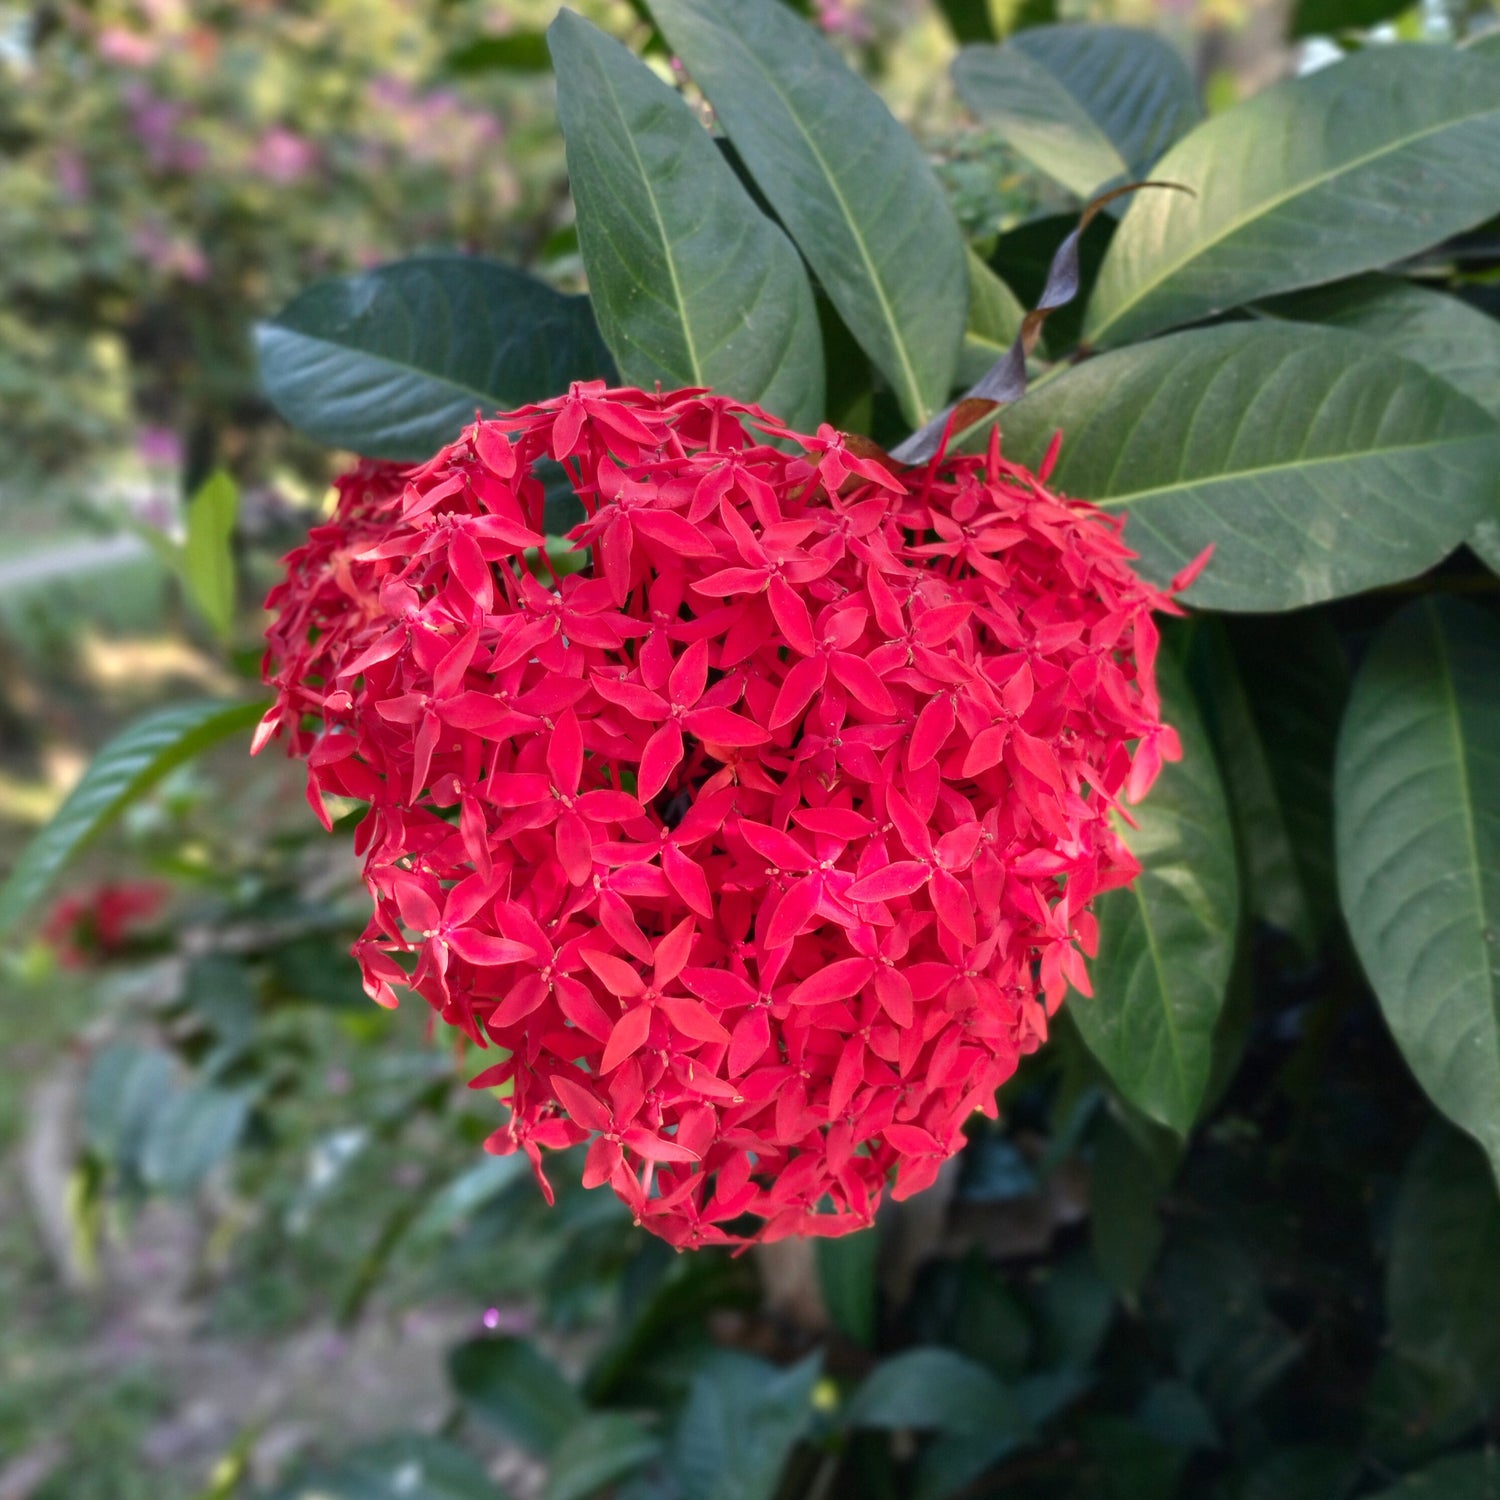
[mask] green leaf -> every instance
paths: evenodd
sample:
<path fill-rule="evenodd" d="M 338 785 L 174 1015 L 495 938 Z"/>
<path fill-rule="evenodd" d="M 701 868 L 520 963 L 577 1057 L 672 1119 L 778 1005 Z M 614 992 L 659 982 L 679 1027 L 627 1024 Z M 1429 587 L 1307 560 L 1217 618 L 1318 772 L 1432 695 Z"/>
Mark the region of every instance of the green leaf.
<path fill-rule="evenodd" d="M 814 1242 L 819 1281 L 824 1302 L 834 1325 L 843 1335 L 864 1348 L 874 1347 L 877 1322 L 877 1263 L 880 1237 L 874 1228 L 834 1238 L 820 1238 Z"/>
<path fill-rule="evenodd" d="M 965 388 L 974 384 L 1010 349 L 1027 311 L 1011 288 L 970 248 L 967 252 L 970 282 L 969 317 L 957 373 L 957 383 Z"/>
<path fill-rule="evenodd" d="M 552 1454 L 567 1436 L 583 1422 L 589 1413 L 573 1384 L 531 1342 L 520 1338 L 480 1338 L 457 1346 L 450 1354 L 448 1364 L 451 1383 L 469 1410 L 490 1425 L 541 1457 Z"/>
<path fill-rule="evenodd" d="M 1481 1142 L 1500 1177 L 1500 694 L 1500 625 L 1491 614 L 1455 600 L 1427 597 L 1397 615 L 1378 635 L 1358 673 L 1340 736 L 1334 777 L 1339 894 L 1352 939 L 1398 1047 L 1438 1110 Z"/>
<path fill-rule="evenodd" d="M 1375 339 L 1443 379 L 1500 421 L 1500 323 L 1458 298 L 1390 276 L 1371 274 L 1331 287 L 1293 294 L 1263 304 L 1261 310 L 1275 316 L 1341 327 Z M 1500 570 L 1500 479 L 1497 475 L 1492 504 L 1468 541 L 1492 569 Z"/>
<path fill-rule="evenodd" d="M 812 293 L 801 259 L 782 231 L 757 208 L 687 104 L 620 44 L 565 9 L 548 32 L 559 81 L 558 105 L 578 219 L 580 243 L 600 324 L 626 381 L 649 389 L 657 380 L 670 387 L 707 387 L 763 406 L 795 427 L 810 429 L 821 419 L 824 394 L 823 352 Z"/>
<path fill-rule="evenodd" d="M 1214 557 L 1189 596 L 1196 605 L 1242 611 L 1291 609 L 1417 575 L 1437 563 L 1465 538 L 1492 502 L 1500 436 L 1493 421 L 1469 400 L 1419 367 L 1349 333 L 1306 327 L 1245 323 L 1178 334 L 1090 360 L 1035 390 L 1005 414 L 1007 452 L 1035 464 L 1058 428 L 1065 438 L 1053 482 L 1059 490 L 1127 514 L 1126 540 L 1140 553 L 1143 573 L 1162 581 L 1213 544 Z"/>
<path fill-rule="evenodd" d="M 908 422 L 917 427 L 946 402 L 954 381 L 966 318 L 968 287 L 963 241 L 942 189 L 922 150 L 869 87 L 847 67 L 829 42 L 777 0 L 650 0 L 650 8 L 672 49 L 707 96 L 742 159 L 855 337 L 890 383 Z"/>
<path fill-rule="evenodd" d="M 791 1451 L 810 1426 L 813 1414 L 812 1393 L 820 1373 L 821 1355 L 816 1353 L 784 1371 L 747 1355 L 718 1350 L 695 1375 L 670 1452 L 670 1468 L 684 1500 L 772 1500 Z"/>
<path fill-rule="evenodd" d="M 1122 1094 L 1152 1119 L 1184 1135 L 1191 1129 L 1210 1079 L 1214 1028 L 1225 998 L 1236 938 L 1239 896 L 1232 826 L 1213 751 L 1176 662 L 1164 653 L 1157 660 L 1165 720 L 1176 728 L 1182 743 L 1182 760 L 1166 766 L 1144 801 L 1130 811 L 1138 827 L 1119 826 L 1126 845 L 1143 866 L 1131 887 L 1107 892 L 1094 904 L 1099 921 L 1099 952 L 1092 966 L 1094 997 L 1074 997 L 1069 1007 L 1080 1034 Z"/>
<path fill-rule="evenodd" d="M 1366 30 L 1401 14 L 1412 6 L 1413 0 L 1296 0 L 1288 33 L 1292 39 L 1332 35 L 1348 31 Z"/>
<path fill-rule="evenodd" d="M 552 65 L 545 34 L 534 31 L 516 31 L 505 35 L 480 37 L 449 53 L 443 64 L 445 71 L 459 75 L 470 75 L 496 71 L 509 71 L 531 73 L 548 71 Z"/>
<path fill-rule="evenodd" d="M 1238 1488 L 1233 1491 L 1236 1500 L 1343 1500 L 1355 1486 L 1361 1470 L 1360 1454 L 1328 1446 L 1307 1444 L 1275 1449 L 1254 1461 L 1238 1482 Z"/>
<path fill-rule="evenodd" d="M 1020 32 L 1004 45 L 965 47 L 953 65 L 955 84 L 966 105 L 997 130 L 1019 156 L 1082 199 L 1123 178 L 1142 174 L 1159 155 L 1202 117 L 1195 86 L 1185 61 L 1172 45 L 1153 31 L 1115 25 L 1069 24 L 1037 27 Z"/>
<path fill-rule="evenodd" d="M 1371 1500 L 1500 1500 L 1500 1455 L 1491 1449 L 1448 1456 L 1380 1492 Z"/>
<path fill-rule="evenodd" d="M 1500 205 L 1500 75 L 1481 59 L 1439 46 L 1389 45 L 1363 50 L 1327 68 L 1275 86 L 1197 127 L 1156 164 L 1153 174 L 1193 192 L 1140 194 L 1127 211 L 1105 261 L 1085 322 L 1085 338 L 1095 345 L 1119 345 L 1274 293 L 1350 275 L 1411 255 L 1491 216 Z"/>
<path fill-rule="evenodd" d="M 235 569 L 231 543 L 239 505 L 238 487 L 227 473 L 218 469 L 202 485 L 187 505 L 186 536 L 182 557 L 183 578 L 189 598 L 220 639 L 228 637 L 233 624 L 235 601 Z"/>
<path fill-rule="evenodd" d="M 568 1434 L 567 1440 L 553 1453 L 543 1500 L 585 1500 L 644 1466 L 661 1452 L 661 1443 L 630 1417 L 617 1413 L 601 1413 L 590 1417 Z"/>
<path fill-rule="evenodd" d="M 122 731 L 99 751 L 84 775 L 49 823 L 33 838 L 0 889 L 0 936 L 9 931 L 72 857 L 128 806 L 171 770 L 218 743 L 253 727 L 265 712 L 265 703 L 227 705 L 218 700 L 202 700 L 153 712 Z"/>
<path fill-rule="evenodd" d="M 1414 1150 L 1404 1172 L 1394 1211 L 1386 1299 L 1392 1344 L 1398 1354 L 1441 1373 L 1445 1385 L 1464 1392 L 1477 1415 L 1500 1398 L 1500 1196 L 1483 1156 L 1467 1138 L 1441 1125 L 1434 1125 Z"/>
<path fill-rule="evenodd" d="M 434 1437 L 412 1434 L 388 1438 L 346 1456 L 336 1464 L 312 1469 L 275 1491 L 275 1500 L 505 1500 L 505 1492 L 499 1489 L 476 1458 L 452 1444 Z"/>
<path fill-rule="evenodd" d="M 1161 1250 L 1164 1236 L 1156 1202 L 1171 1181 L 1172 1169 L 1168 1162 L 1153 1154 L 1114 1111 L 1101 1111 L 1093 1129 L 1093 1156 L 1090 1183 L 1090 1239 L 1093 1256 L 1104 1279 L 1119 1295 L 1133 1303 Z"/>
<path fill-rule="evenodd" d="M 83 1138 L 89 1150 L 102 1160 L 117 1167 L 133 1170 L 154 1118 L 173 1088 L 173 1066 L 168 1056 L 157 1048 L 132 1045 L 113 1045 L 102 1050 L 93 1057 L 85 1082 L 82 1105 Z"/>
<path fill-rule="evenodd" d="M 451 1179 L 429 1201 L 413 1224 L 412 1234 L 415 1239 L 433 1241 L 441 1238 L 516 1183 L 529 1175 L 529 1163 L 522 1152 L 505 1156 L 486 1156 Z"/>
<path fill-rule="evenodd" d="M 271 402 L 286 420 L 321 443 L 380 458 L 422 460 L 456 437 L 478 410 L 488 415 L 559 394 L 574 380 L 615 377 L 587 298 L 566 296 L 514 268 L 469 257 L 450 255 L 421 257 L 313 285 L 255 333 L 262 384 Z"/>
<path fill-rule="evenodd" d="M 980 1364 L 950 1350 L 934 1347 L 909 1350 L 879 1363 L 838 1414 L 842 1425 L 854 1428 L 934 1430 L 950 1434 L 982 1436 L 1023 1435 L 1028 1427 L 1014 1393 Z"/>
<path fill-rule="evenodd" d="M 1337 907 L 1332 832 L 1332 773 L 1335 741 L 1348 687 L 1348 668 L 1337 636 L 1324 613 L 1282 617 L 1244 617 L 1195 621 L 1193 676 L 1201 691 L 1223 774 L 1242 862 L 1249 914 L 1291 935 L 1307 958 L 1313 956 Z"/>
<path fill-rule="evenodd" d="M 238 1144 L 249 1115 L 252 1091 L 200 1085 L 172 1093 L 153 1114 L 139 1153 L 139 1173 L 147 1187 L 170 1194 L 184 1195 L 196 1189 L 207 1176 Z"/>
<path fill-rule="evenodd" d="M 1260 310 L 1275 317 L 1339 327 L 1374 338 L 1447 381 L 1495 417 L 1500 419 L 1500 323 L 1458 298 L 1390 275 L 1369 274 L 1338 284 L 1287 295 L 1262 304 Z"/>
<path fill-rule="evenodd" d="M 995 37 L 990 14 L 989 0 L 938 0 L 938 4 L 955 39 L 960 43 L 993 41 Z"/>

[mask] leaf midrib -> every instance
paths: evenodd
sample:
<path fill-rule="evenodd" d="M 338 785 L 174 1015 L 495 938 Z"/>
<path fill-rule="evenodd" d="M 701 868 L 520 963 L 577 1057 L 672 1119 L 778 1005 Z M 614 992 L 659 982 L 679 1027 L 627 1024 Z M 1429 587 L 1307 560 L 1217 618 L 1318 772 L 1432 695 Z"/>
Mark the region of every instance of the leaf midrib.
<path fill-rule="evenodd" d="M 1497 1016 L 1497 994 L 1495 976 L 1484 937 L 1489 915 L 1486 903 L 1486 891 L 1473 814 L 1472 783 L 1456 685 L 1448 643 L 1434 604 L 1429 598 L 1423 605 L 1434 639 L 1445 703 L 1447 723 L 1453 746 L 1454 765 L 1459 785 L 1461 814 L 1470 874 L 1473 884 L 1476 921 L 1472 930 L 1479 949 L 1479 970 L 1488 995 L 1487 1028 L 1496 1074 L 1500 1076 L 1500 1020 Z"/>
<path fill-rule="evenodd" d="M 742 38 L 735 36 L 734 43 L 750 60 L 784 106 L 788 116 L 814 158 L 832 192 L 844 222 L 860 254 L 898 357 L 918 427 L 931 415 L 923 397 L 905 341 L 884 287 L 883 282 L 836 177 L 773 72 L 767 68 L 757 54 Z M 711 23 L 717 28 L 721 25 L 716 17 Z"/>
<path fill-rule="evenodd" d="M 1101 510 L 1137 506 L 1144 500 L 1154 500 L 1208 487 L 1239 482 L 1269 474 L 1313 468 L 1329 464 L 1352 463 L 1367 459 L 1415 453 L 1488 438 L 1490 433 L 1476 431 L 1427 441 L 1367 448 L 1315 458 L 1296 458 L 1272 464 L 1186 479 L 1106 498 L 1092 498 L 1091 503 Z"/>
<path fill-rule="evenodd" d="M 1436 125 L 1388 143 L 1382 148 L 1348 160 L 1325 172 L 1303 181 L 1282 193 L 1260 201 L 1249 211 L 1233 219 L 1210 239 L 1197 241 L 1189 251 L 1160 270 L 1156 276 L 1142 285 L 1131 299 L 1121 304 L 1109 319 L 1088 331 L 1091 341 L 1098 342 L 1106 332 L 1185 266 L 1201 258 L 1255 219 L 1265 217 L 1290 201 L 1311 192 L 1333 180 L 1382 158 L 1403 151 L 1429 137 L 1469 123 L 1486 115 L 1500 114 L 1500 106 L 1491 106 L 1465 115 L 1448 119 Z"/>

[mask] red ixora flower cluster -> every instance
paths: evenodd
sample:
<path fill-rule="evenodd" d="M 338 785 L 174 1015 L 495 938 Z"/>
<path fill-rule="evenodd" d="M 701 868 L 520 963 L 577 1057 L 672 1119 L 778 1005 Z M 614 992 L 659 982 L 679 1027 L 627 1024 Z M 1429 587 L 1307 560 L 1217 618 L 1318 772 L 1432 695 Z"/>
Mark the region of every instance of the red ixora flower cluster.
<path fill-rule="evenodd" d="M 161 911 L 171 893 L 165 884 L 148 881 L 106 882 L 59 899 L 41 928 L 41 938 L 56 950 L 59 962 L 66 968 L 81 968 L 126 954 L 142 928 Z"/>
<path fill-rule="evenodd" d="M 1151 611 L 1172 603 L 1133 574 L 1115 521 L 1055 495 L 998 450 L 904 471 L 825 425 L 814 438 L 789 432 L 756 408 L 698 390 L 647 394 L 579 383 L 565 396 L 477 423 L 424 466 L 366 465 L 340 480 L 337 513 L 288 558 L 288 578 L 272 591 L 267 678 L 278 690 L 256 744 L 283 732 L 309 765 L 309 801 L 327 824 L 323 793 L 369 803 L 356 837 L 375 913 L 355 949 L 370 996 L 388 1006 L 406 985 L 476 1044 L 501 1053 L 473 1082 L 507 1096 L 510 1118 L 488 1147 L 528 1152 L 550 1199 L 539 1151 L 591 1140 L 584 1183 L 610 1183 L 642 1224 L 680 1246 L 843 1232 L 868 1225 L 893 1168 L 897 1198 L 922 1189 L 962 1142 L 962 1127 L 1041 1041 L 1068 983 L 1086 991 L 1092 897 L 1136 873 L 1107 816 L 1120 793 L 1139 797 L 1177 742 L 1159 716 Z M 561 463 L 587 515 L 570 535 L 587 566 L 560 577 L 543 549 L 544 492 L 536 464 Z"/>

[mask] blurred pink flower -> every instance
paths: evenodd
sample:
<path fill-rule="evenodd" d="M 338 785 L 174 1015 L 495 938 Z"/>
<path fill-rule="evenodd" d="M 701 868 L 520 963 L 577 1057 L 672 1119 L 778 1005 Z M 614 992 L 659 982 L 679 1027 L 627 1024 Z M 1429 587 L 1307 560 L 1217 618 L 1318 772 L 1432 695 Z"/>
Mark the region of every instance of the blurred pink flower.
<path fill-rule="evenodd" d="M 159 426 L 144 426 L 138 432 L 136 442 L 137 454 L 143 463 L 152 468 L 177 469 L 183 462 L 183 448 L 179 436 L 173 429 Z"/>
<path fill-rule="evenodd" d="M 296 132 L 281 126 L 273 126 L 265 131 L 253 147 L 250 158 L 251 172 L 267 181 L 279 185 L 291 185 L 312 174 L 320 163 L 321 154 L 316 144 Z"/>
<path fill-rule="evenodd" d="M 155 220 L 147 220 L 135 228 L 131 237 L 134 250 L 159 274 L 176 277 L 192 283 L 200 283 L 207 279 L 210 268 L 206 254 L 197 242 L 183 235 L 174 233 Z"/>
<path fill-rule="evenodd" d="M 873 33 L 868 19 L 861 10 L 855 0 L 817 0 L 817 21 L 822 30 L 831 35 L 837 35 L 856 42 L 868 42 Z"/>
<path fill-rule="evenodd" d="M 100 55 L 105 61 L 129 68 L 145 68 L 155 62 L 158 55 L 158 44 L 155 39 L 119 26 L 106 26 L 98 32 L 97 43 Z"/>

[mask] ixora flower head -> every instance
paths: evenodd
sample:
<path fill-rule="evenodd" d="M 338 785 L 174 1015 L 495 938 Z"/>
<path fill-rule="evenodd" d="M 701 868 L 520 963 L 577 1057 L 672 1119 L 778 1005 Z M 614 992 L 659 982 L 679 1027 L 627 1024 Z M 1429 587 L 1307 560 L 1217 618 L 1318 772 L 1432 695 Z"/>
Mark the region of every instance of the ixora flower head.
<path fill-rule="evenodd" d="M 282 733 L 309 765 L 309 801 L 327 824 L 323 793 L 369 803 L 356 837 L 375 911 L 355 950 L 369 995 L 386 1006 L 407 986 L 496 1061 L 472 1081 L 503 1096 L 510 1116 L 488 1147 L 528 1152 L 549 1197 L 540 1151 L 590 1140 L 584 1181 L 612 1186 L 645 1226 L 680 1246 L 852 1231 L 870 1223 L 887 1180 L 901 1198 L 927 1185 L 1024 1054 L 1037 1048 L 1069 983 L 1086 992 L 1092 897 L 1136 873 L 1107 816 L 1121 793 L 1139 797 L 1177 741 L 1159 717 L 1152 613 L 1171 599 L 1134 576 L 1116 521 L 1060 497 L 998 450 L 905 469 L 825 426 L 813 437 L 789 432 L 756 408 L 698 390 L 650 394 L 579 383 L 565 396 L 481 422 L 420 468 L 367 464 L 340 480 L 337 513 L 288 558 L 288 577 L 273 592 L 267 676 L 278 692 L 256 744 Z M 564 467 L 587 517 L 570 535 L 584 568 L 560 575 L 544 548 L 542 460 Z"/>

